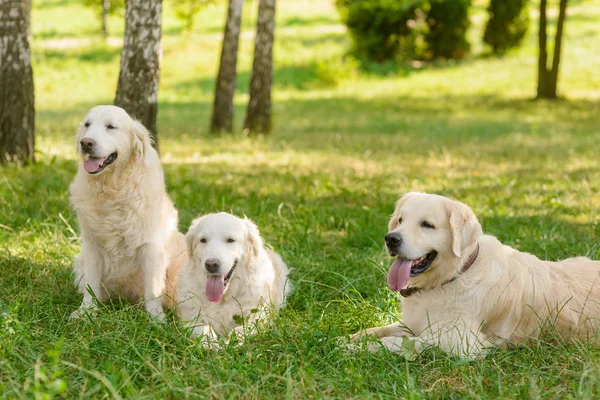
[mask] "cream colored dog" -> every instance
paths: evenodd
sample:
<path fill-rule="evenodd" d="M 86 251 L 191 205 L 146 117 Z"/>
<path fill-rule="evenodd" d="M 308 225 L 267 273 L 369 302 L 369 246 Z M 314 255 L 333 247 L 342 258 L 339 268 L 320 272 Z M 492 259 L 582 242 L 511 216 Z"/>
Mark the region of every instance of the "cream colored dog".
<path fill-rule="evenodd" d="M 372 335 L 378 337 L 381 343 L 369 343 L 370 350 L 376 350 L 381 345 L 392 351 L 400 351 L 404 336 L 415 340 L 417 347 L 435 345 L 452 354 L 468 357 L 484 355 L 487 347 L 522 343 L 537 336 L 546 325 L 567 340 L 595 340 L 600 316 L 600 262 L 583 257 L 573 258 L 558 262 L 541 261 L 533 255 L 521 252 L 500 243 L 495 237 L 483 234 L 477 218 L 468 206 L 444 197 L 422 193 L 408 193 L 398 201 L 385 240 L 388 254 L 398 257 L 389 270 L 388 284 L 391 289 L 400 292 L 404 298 L 402 306 L 402 322 L 387 326 L 369 329 L 353 336 Z"/>
<path fill-rule="evenodd" d="M 138 122 L 131 119 L 123 109 L 113 106 L 98 106 L 91 109 L 80 126 L 76 136 L 77 151 L 81 159 L 76 177 L 70 187 L 72 204 L 77 213 L 82 239 L 82 250 L 74 264 L 77 288 L 83 295 L 83 301 L 79 309 L 71 317 L 79 317 L 86 311 L 95 307 L 94 296 L 101 301 L 109 297 L 123 297 L 132 301 L 144 299 L 147 311 L 160 319 L 164 318 L 163 305 L 169 306 L 174 298 L 177 270 L 187 257 L 184 235 L 177 231 L 178 214 L 166 193 L 163 172 L 157 152 L 152 148 L 148 131 Z"/>
<path fill-rule="evenodd" d="M 180 315 L 187 327 L 192 328 L 192 337 L 200 337 L 204 343 L 214 342 L 218 334 L 228 336 L 232 331 L 236 334 L 253 333 L 257 323 L 282 306 L 291 288 L 287 278 L 288 268 L 279 255 L 265 248 L 256 225 L 247 219 L 241 219 L 226 213 L 218 213 L 204 216 L 194 220 L 187 234 L 189 261 L 182 267 L 179 280 L 178 302 Z M 238 335 L 241 340 L 244 335 Z"/>

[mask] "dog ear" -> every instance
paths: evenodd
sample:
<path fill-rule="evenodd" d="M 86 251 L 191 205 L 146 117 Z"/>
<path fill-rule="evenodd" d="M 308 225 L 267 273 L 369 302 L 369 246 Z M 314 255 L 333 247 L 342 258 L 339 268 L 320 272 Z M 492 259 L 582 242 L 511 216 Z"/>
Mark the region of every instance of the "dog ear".
<path fill-rule="evenodd" d="M 418 194 L 418 192 L 409 192 L 400 197 L 396 203 L 394 211 L 388 224 L 388 232 L 392 231 L 396 228 L 398 219 L 399 219 L 399 212 L 401 207 L 405 202 L 416 194 Z"/>
<path fill-rule="evenodd" d="M 188 252 L 190 259 L 195 250 L 196 244 L 196 228 L 201 221 L 206 217 L 202 216 L 193 220 L 188 231 L 186 235 L 185 234 L 187 244 Z"/>
<path fill-rule="evenodd" d="M 75 148 L 76 154 L 80 154 L 80 142 L 82 138 L 84 135 L 84 128 L 85 120 L 81 121 L 78 127 L 74 138 L 75 140 Z"/>
<path fill-rule="evenodd" d="M 263 247 L 263 242 L 258 229 L 256 225 L 252 221 L 247 218 L 244 218 L 244 223 L 246 227 L 246 242 L 248 247 L 247 252 L 249 256 L 254 258 L 258 257 L 260 252 Z"/>
<path fill-rule="evenodd" d="M 464 204 L 453 200 L 448 200 L 448 215 L 452 241 L 452 251 L 456 257 L 461 257 L 462 253 L 462 249 L 474 242 L 482 233 L 482 228 L 477 218 L 471 208 Z"/>
<path fill-rule="evenodd" d="M 131 132 L 133 139 L 133 154 L 136 156 L 141 156 L 143 157 L 151 146 L 152 142 L 149 131 L 147 130 L 141 122 L 134 120 L 131 125 Z"/>

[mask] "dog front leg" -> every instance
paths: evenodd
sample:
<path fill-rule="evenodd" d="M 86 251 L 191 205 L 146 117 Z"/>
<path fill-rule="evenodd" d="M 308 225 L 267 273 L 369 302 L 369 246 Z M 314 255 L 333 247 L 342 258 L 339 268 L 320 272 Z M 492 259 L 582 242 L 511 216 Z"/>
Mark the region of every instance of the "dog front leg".
<path fill-rule="evenodd" d="M 240 325 L 236 326 L 232 331 L 232 336 L 236 336 L 240 343 L 248 336 L 254 335 L 258 329 L 257 324 L 266 317 L 266 311 L 261 309 L 258 310 L 254 309 L 250 309 L 242 313 L 245 317 L 240 317 L 244 319 L 242 320 Z"/>
<path fill-rule="evenodd" d="M 144 285 L 144 298 L 146 311 L 158 319 L 158 320 L 163 321 L 165 317 L 162 305 L 162 301 L 160 297 L 164 294 L 167 264 L 167 258 L 165 252 L 164 247 L 153 243 L 146 243 L 139 249 L 139 260 L 141 265 Z"/>
<path fill-rule="evenodd" d="M 429 329 L 421 335 L 415 341 L 417 350 L 421 350 L 427 347 L 433 346 L 437 346 L 447 353 L 458 356 L 462 358 L 473 359 L 485 357 L 491 344 L 486 335 L 479 331 L 479 326 L 475 325 L 471 327 L 460 324 L 448 329 Z"/>
<path fill-rule="evenodd" d="M 366 336 L 370 336 L 378 338 L 382 338 L 390 336 L 395 337 L 408 336 L 412 334 L 402 321 L 400 321 L 395 323 L 385 326 L 370 328 L 360 332 L 351 335 L 350 340 L 356 340 Z"/>
<path fill-rule="evenodd" d="M 101 302 L 104 298 L 102 288 L 102 273 L 104 265 L 102 254 L 93 247 L 89 246 L 84 246 L 81 253 L 74 261 L 73 269 L 76 276 L 76 284 L 79 292 L 83 294 L 83 299 L 79 308 L 70 315 L 71 318 L 79 318 L 83 316 L 88 312 L 93 312 L 97 307 L 94 298 Z"/>

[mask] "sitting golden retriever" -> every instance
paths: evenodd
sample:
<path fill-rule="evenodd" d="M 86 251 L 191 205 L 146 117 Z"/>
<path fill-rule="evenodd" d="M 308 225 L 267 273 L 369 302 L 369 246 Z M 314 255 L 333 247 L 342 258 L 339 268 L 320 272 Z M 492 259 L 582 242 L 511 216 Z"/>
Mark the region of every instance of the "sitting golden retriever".
<path fill-rule="evenodd" d="M 573 258 L 558 262 L 543 261 L 528 253 L 524 253 L 502 244 L 495 237 L 483 234 L 481 226 L 471 209 L 462 203 L 440 196 L 423 193 L 408 193 L 399 200 L 389 224 L 389 232 L 385 237 L 387 252 L 397 258 L 391 266 L 388 275 L 388 286 L 402 295 L 402 322 L 387 326 L 372 328 L 354 335 L 353 339 L 366 335 L 376 336 L 381 343 L 369 343 L 369 349 L 373 351 L 382 346 L 392 351 L 400 351 L 403 337 L 413 338 L 418 347 L 436 345 L 450 353 L 465 357 L 484 356 L 486 348 L 521 343 L 538 336 L 545 325 L 549 325 L 566 340 L 595 340 L 600 316 L 600 262 L 583 257 Z"/>
<path fill-rule="evenodd" d="M 243 333 L 253 334 L 259 321 L 268 319 L 269 313 L 277 311 L 284 303 L 287 296 L 291 289 L 291 285 L 288 281 L 288 268 L 279 255 L 265 247 L 255 224 L 247 219 L 241 219 L 226 212 L 206 215 L 193 221 L 187 235 L 189 260 L 182 268 L 179 278 L 178 302 L 180 315 L 187 327 L 192 328 L 192 337 L 200 337 L 205 345 L 215 341 L 217 333 L 226 336 L 233 332 L 243 339 Z"/>
<path fill-rule="evenodd" d="M 82 249 L 73 266 L 79 292 L 83 294 L 83 301 L 79 309 L 72 314 L 74 318 L 95 307 L 94 296 L 100 300 L 110 297 L 123 297 L 132 301 L 144 299 L 147 311 L 160 319 L 164 318 L 163 305 L 170 306 L 175 296 L 176 276 L 178 268 L 187 258 L 184 236 L 177 231 L 178 214 L 166 193 L 163 171 L 157 152 L 152 148 L 148 131 L 139 122 L 132 120 L 123 109 L 113 106 L 98 106 L 91 109 L 80 126 L 76 136 L 76 147 L 81 159 L 76 177 L 70 187 L 72 204 L 77 214 L 81 233 Z"/>

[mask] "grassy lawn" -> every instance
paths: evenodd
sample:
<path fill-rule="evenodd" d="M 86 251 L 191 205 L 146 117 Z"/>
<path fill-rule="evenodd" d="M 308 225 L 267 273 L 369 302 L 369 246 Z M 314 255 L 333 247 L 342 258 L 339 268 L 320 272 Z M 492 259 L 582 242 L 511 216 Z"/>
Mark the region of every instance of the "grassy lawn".
<path fill-rule="evenodd" d="M 385 277 L 389 263 L 382 246 L 388 218 L 399 195 L 413 189 L 452 196 L 472 206 L 486 230 L 507 244 L 551 260 L 579 254 L 600 260 L 600 157 L 600 73 L 600 8 L 595 0 L 572 1 L 567 21 L 559 91 L 567 98 L 553 102 L 533 102 L 536 76 L 536 14 L 532 11 L 532 28 L 523 48 L 500 59 L 488 57 L 479 40 L 485 19 L 483 2 L 476 2 L 471 33 L 475 55 L 463 62 L 414 68 L 385 68 L 364 72 L 341 60 L 350 42 L 330 0 L 283 0 L 279 3 L 274 96 L 275 132 L 272 138 L 210 137 L 208 132 L 224 5 L 210 6 L 199 15 L 195 31 L 186 35 L 165 4 L 164 49 L 158 124 L 169 192 L 180 211 L 180 229 L 186 231 L 193 217 L 222 209 L 253 218 L 265 238 L 294 269 L 291 277 L 297 289 L 271 331 L 262 332 L 242 345 L 211 353 L 184 336 L 173 313 L 165 326 L 154 322 L 138 307 L 126 304 L 107 304 L 93 320 L 71 321 L 67 317 L 80 303 L 70 272 L 73 257 L 80 249 L 75 213 L 69 207 L 68 185 L 77 170 L 72 140 L 78 123 L 92 105 L 112 102 L 118 77 L 122 20 L 116 16 L 109 20 L 111 36 L 106 44 L 99 39 L 99 20 L 95 12 L 76 1 L 36 0 L 32 19 L 34 71 L 36 90 L 38 164 L 22 169 L 0 168 L 0 392 L 3 397 L 36 397 L 235 398 L 598 398 L 600 394 L 600 350 L 585 344 L 570 345 L 548 338 L 523 348 L 495 351 L 484 360 L 464 361 L 429 349 L 413 362 L 387 352 L 346 354 L 336 343 L 336 337 L 398 319 L 397 297 L 387 289 Z M 246 2 L 235 113 L 238 132 L 245 114 L 256 5 Z"/>

